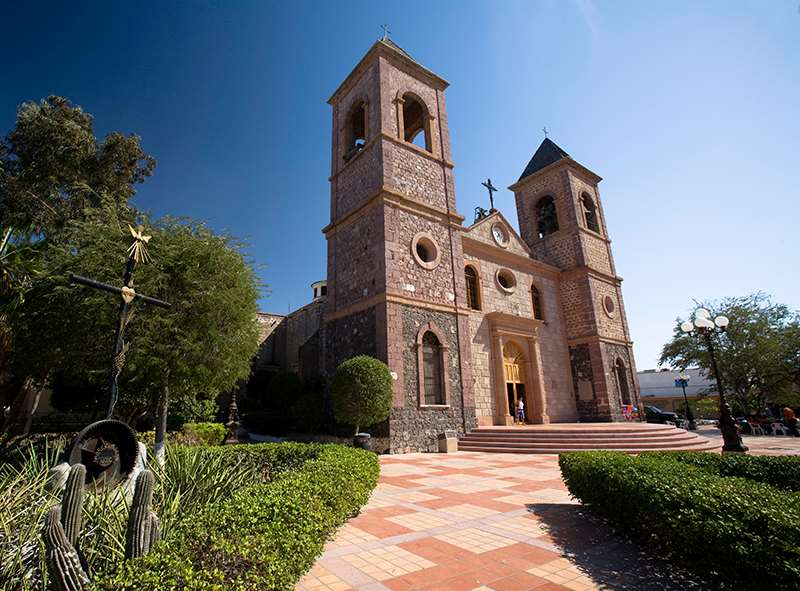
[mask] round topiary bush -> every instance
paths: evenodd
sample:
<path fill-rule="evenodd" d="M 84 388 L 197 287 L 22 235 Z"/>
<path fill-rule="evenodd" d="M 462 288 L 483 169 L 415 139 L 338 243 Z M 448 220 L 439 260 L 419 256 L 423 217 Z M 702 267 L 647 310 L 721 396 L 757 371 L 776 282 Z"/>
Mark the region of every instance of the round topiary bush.
<path fill-rule="evenodd" d="M 355 433 L 359 432 L 360 427 L 376 424 L 387 419 L 389 415 L 392 397 L 392 378 L 388 366 L 380 360 L 367 356 L 357 356 L 347 360 L 338 366 L 332 384 L 333 411 L 337 422 L 355 425 Z"/>

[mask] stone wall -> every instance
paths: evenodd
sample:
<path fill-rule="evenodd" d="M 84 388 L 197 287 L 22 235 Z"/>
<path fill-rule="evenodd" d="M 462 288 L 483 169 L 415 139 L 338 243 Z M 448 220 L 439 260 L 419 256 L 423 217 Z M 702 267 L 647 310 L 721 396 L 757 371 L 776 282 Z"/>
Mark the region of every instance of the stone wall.
<path fill-rule="evenodd" d="M 558 278 L 549 274 L 537 273 L 527 265 L 491 257 L 484 252 L 479 254 L 474 252 L 467 245 L 465 253 L 465 264 L 470 264 L 478 273 L 481 310 L 470 310 L 469 315 L 471 359 L 476 413 L 482 425 L 493 424 L 497 401 L 501 396 L 495 390 L 491 327 L 485 315 L 492 312 L 501 312 L 526 318 L 533 318 L 531 286 L 535 284 L 540 293 L 545 322 L 539 327 L 538 335 L 544 380 L 543 386 L 550 421 L 575 421 L 576 411 L 572 395 L 572 382 L 568 363 L 566 335 L 562 317 Z M 511 294 L 497 285 L 496 274 L 499 269 L 509 270 L 515 275 L 517 286 Z"/>
<path fill-rule="evenodd" d="M 474 408 L 468 407 L 462 413 L 462 397 L 463 393 L 457 331 L 457 315 L 409 306 L 402 306 L 403 380 L 405 398 L 403 406 L 393 408 L 390 420 L 390 445 L 393 453 L 402 453 L 412 451 L 435 451 L 437 447 L 437 435 L 448 429 L 454 429 L 463 435 L 465 424 L 468 431 L 476 425 Z M 420 408 L 419 395 L 417 351 L 415 345 L 419 331 L 428 322 L 433 323 L 447 340 L 445 344 L 449 347 L 446 373 L 449 384 L 449 406 L 445 408 Z"/>
<path fill-rule="evenodd" d="M 356 355 L 367 355 L 381 359 L 385 357 L 378 352 L 376 334 L 376 311 L 374 307 L 337 319 L 326 322 L 321 337 L 322 346 L 325 352 L 325 372 L 330 378 L 340 363 Z"/>
<path fill-rule="evenodd" d="M 574 230 L 577 224 L 575 208 L 571 196 L 570 176 L 567 170 L 562 168 L 554 173 L 531 179 L 516 190 L 515 195 L 520 233 L 524 241 L 528 244 L 535 258 L 564 269 L 584 264 L 577 234 Z M 559 230 L 542 238 L 538 237 L 538 222 L 536 208 L 538 201 L 545 196 L 553 197 L 555 204 Z"/>
<path fill-rule="evenodd" d="M 635 375 L 635 367 L 632 362 L 633 356 L 629 346 L 607 343 L 603 344 L 606 372 L 613 387 L 614 395 L 610 397 L 609 404 L 612 416 L 617 420 L 621 419 L 623 415 L 621 408 L 621 392 L 620 385 L 617 379 L 616 364 L 616 359 L 621 359 L 626 367 L 625 377 L 633 406 L 641 407 L 641 403 Z"/>
<path fill-rule="evenodd" d="M 387 205 L 384 209 L 386 232 L 386 248 L 387 290 L 402 294 L 408 297 L 451 306 L 455 300 L 450 238 L 447 227 L 439 221 L 430 219 L 405 210 Z M 426 269 L 419 265 L 412 252 L 412 243 L 415 236 L 423 231 L 433 238 L 439 251 L 439 263 L 434 269 Z"/>
<path fill-rule="evenodd" d="M 594 422 L 606 419 L 600 412 L 597 398 L 596 385 L 589 344 L 581 344 L 569 348 L 570 361 L 574 387 L 574 393 L 579 421 L 584 422 Z"/>
<path fill-rule="evenodd" d="M 322 317 L 325 306 L 325 298 L 320 298 L 287 315 L 284 320 L 286 336 L 286 350 L 284 366 L 289 370 L 300 373 L 301 362 L 299 352 L 302 346 L 317 333 L 322 323 Z"/>
<path fill-rule="evenodd" d="M 328 291 L 327 300 L 329 313 L 339 311 L 362 300 L 383 292 L 385 287 L 384 270 L 384 218 L 381 207 L 376 204 L 371 206 L 355 219 L 338 227 L 328 235 Z"/>
<path fill-rule="evenodd" d="M 284 365 L 286 361 L 286 333 L 283 315 L 258 312 L 256 317 L 259 335 L 259 348 L 254 361 L 254 370 L 257 371 L 271 367 Z"/>

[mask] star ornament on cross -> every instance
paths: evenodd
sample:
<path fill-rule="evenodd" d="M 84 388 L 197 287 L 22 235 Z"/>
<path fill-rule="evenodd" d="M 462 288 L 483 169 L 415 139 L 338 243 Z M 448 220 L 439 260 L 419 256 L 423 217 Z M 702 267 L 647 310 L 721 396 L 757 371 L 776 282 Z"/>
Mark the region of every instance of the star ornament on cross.
<path fill-rule="evenodd" d="M 143 234 L 144 229 L 141 225 L 135 229 L 129 225 L 129 231 L 134 240 L 127 251 L 128 257 L 123 277 L 123 285 L 119 287 L 71 273 L 69 275 L 70 282 L 119 295 L 121 299 L 115 335 L 111 366 L 107 418 L 111 418 L 117 398 L 117 378 L 124 365 L 128 344 L 124 342 L 124 330 L 130 318 L 130 309 L 135 300 L 139 300 L 148 304 L 163 308 L 171 308 L 170 304 L 160 299 L 137 293 L 133 287 L 133 273 L 137 263 L 145 263 L 151 260 L 146 247 L 152 236 Z"/>

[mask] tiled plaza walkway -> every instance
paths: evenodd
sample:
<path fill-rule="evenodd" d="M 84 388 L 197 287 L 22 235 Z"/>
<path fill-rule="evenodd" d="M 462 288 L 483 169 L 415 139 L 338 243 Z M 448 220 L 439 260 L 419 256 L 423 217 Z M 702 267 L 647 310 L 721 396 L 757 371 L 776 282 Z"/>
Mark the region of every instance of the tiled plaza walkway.
<path fill-rule="evenodd" d="M 540 591 L 605 589 L 660 590 L 710 588 L 683 577 L 678 570 L 643 553 L 639 548 L 618 538 L 570 499 L 561 478 L 556 455 L 526 455 L 459 452 L 455 454 L 413 454 L 381 456 L 381 481 L 366 507 L 339 530 L 309 574 L 296 586 L 298 591 L 392 590 L 463 591 Z"/>

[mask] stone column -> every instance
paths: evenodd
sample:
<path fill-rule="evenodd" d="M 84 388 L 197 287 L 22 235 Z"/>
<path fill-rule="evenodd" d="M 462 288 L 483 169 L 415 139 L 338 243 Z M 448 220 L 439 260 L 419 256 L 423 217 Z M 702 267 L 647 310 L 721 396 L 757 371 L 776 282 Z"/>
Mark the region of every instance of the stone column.
<path fill-rule="evenodd" d="M 506 425 L 511 424 L 512 420 L 508 413 L 508 403 L 505 388 L 503 358 L 503 339 L 501 334 L 493 329 L 492 334 L 493 372 L 493 377 L 495 408 L 494 410 L 495 424 L 500 425 Z"/>
<path fill-rule="evenodd" d="M 537 415 L 535 419 L 542 424 L 549 424 L 550 421 L 547 412 L 547 406 L 544 385 L 544 377 L 542 365 L 540 345 L 538 338 L 528 338 L 528 346 L 530 353 L 532 381 L 532 391 L 537 402 L 536 407 Z"/>

